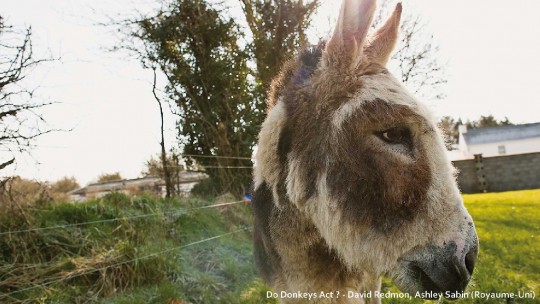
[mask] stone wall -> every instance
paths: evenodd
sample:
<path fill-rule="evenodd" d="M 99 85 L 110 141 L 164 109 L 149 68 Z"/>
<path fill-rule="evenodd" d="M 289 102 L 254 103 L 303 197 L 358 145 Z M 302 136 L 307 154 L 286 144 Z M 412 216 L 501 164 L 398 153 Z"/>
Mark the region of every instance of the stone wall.
<path fill-rule="evenodd" d="M 453 164 L 458 170 L 458 183 L 463 193 L 474 193 L 483 192 L 483 187 L 489 192 L 494 192 L 540 188 L 540 153 L 529 153 L 525 154 L 490 157 L 478 159 L 454 161 Z M 482 186 L 480 182 L 482 178 L 485 178 L 486 184 Z"/>

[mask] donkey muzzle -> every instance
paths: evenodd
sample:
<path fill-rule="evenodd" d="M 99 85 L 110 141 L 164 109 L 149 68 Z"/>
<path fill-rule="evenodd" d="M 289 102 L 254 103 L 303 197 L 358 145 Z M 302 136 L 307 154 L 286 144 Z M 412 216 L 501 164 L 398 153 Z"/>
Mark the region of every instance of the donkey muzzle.
<path fill-rule="evenodd" d="M 400 263 L 400 272 L 396 284 L 405 291 L 410 292 L 414 292 L 414 296 L 419 296 L 426 299 L 438 299 L 442 296 L 448 299 L 452 300 L 460 298 L 468 284 L 473 273 L 478 253 L 478 242 L 474 230 L 469 234 L 468 241 L 464 245 L 458 246 L 453 240 L 441 246 L 430 245 L 413 250 L 403 258 Z"/>

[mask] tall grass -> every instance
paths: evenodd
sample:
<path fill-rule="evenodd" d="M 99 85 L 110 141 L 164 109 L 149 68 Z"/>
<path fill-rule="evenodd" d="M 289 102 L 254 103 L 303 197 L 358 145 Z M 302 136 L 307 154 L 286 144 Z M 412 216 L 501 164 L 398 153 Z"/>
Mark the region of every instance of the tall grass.
<path fill-rule="evenodd" d="M 162 254 L 153 254 L 252 225 L 249 207 L 238 205 L 216 208 L 188 210 L 212 203 L 207 201 L 181 199 L 165 200 L 148 197 L 130 198 L 124 195 L 115 193 L 86 203 L 50 206 L 40 210 L 31 209 L 4 215 L 0 219 L 0 232 L 19 231 L 25 232 L 0 235 L 0 303 L 166 303 L 177 300 L 200 303 L 230 303 L 231 298 L 240 298 L 244 287 L 248 288 L 256 276 L 252 266 L 250 233 L 246 231 L 182 249 L 169 251 Z M 70 227 L 39 230 L 30 230 L 38 227 L 53 227 L 62 225 Z M 111 219 L 111 221 L 81 225 L 77 224 Z M 136 218 L 127 218 L 147 214 L 155 215 Z"/>

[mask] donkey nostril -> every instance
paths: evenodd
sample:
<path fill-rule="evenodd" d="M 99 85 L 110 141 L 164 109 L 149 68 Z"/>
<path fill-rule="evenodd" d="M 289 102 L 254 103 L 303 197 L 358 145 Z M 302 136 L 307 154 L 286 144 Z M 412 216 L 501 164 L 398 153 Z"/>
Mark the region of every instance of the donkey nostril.
<path fill-rule="evenodd" d="M 476 261 L 477 257 L 477 248 L 475 247 L 468 252 L 465 257 L 465 264 L 466 268 L 469 273 L 469 275 L 472 275 Z"/>

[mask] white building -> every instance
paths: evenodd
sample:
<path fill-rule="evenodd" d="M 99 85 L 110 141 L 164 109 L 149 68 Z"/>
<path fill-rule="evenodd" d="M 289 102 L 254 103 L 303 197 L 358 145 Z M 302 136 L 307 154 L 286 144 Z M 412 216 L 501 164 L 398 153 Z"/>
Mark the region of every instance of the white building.
<path fill-rule="evenodd" d="M 540 152 L 540 123 L 531 123 L 530 124 L 514 125 L 486 128 L 470 129 L 469 131 L 465 125 L 459 126 L 459 133 L 458 150 L 451 153 L 449 157 L 453 160 L 474 158 L 474 154 L 481 154 L 486 157 L 521 154 Z"/>
<path fill-rule="evenodd" d="M 164 197 L 166 192 L 165 187 L 165 182 L 163 179 L 156 177 L 144 177 L 142 178 L 132 179 L 99 183 L 90 184 L 82 188 L 74 190 L 68 193 L 73 201 L 80 202 L 85 201 L 91 198 L 97 198 L 113 192 L 120 192 L 129 195 L 134 195 L 146 191 Z M 179 173 L 178 177 L 174 182 L 178 184 L 176 186 L 182 194 L 187 195 L 196 184 L 209 176 L 205 173 L 184 171 Z"/>

